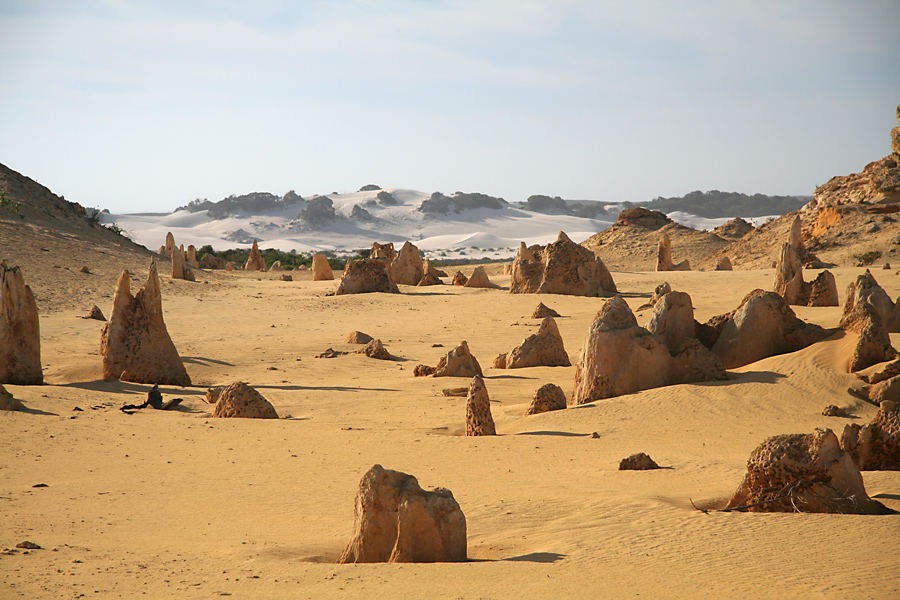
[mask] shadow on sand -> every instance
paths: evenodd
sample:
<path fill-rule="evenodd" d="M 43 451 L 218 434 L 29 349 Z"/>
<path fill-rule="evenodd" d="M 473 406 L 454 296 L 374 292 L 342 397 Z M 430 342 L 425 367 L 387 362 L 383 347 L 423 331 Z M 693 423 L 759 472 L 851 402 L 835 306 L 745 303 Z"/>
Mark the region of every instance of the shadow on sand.
<path fill-rule="evenodd" d="M 213 359 L 207 357 L 191 356 L 180 356 L 181 360 L 186 363 L 199 364 L 199 365 L 208 366 L 212 364 L 216 365 L 233 367 L 234 364 L 224 361 Z"/>

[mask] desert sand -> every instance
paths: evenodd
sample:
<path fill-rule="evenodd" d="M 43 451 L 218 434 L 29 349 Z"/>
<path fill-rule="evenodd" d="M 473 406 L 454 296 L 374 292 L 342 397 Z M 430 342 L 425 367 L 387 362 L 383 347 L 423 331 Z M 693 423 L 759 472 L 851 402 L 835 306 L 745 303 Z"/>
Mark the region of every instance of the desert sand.
<path fill-rule="evenodd" d="M 145 280 L 150 254 L 33 230 L 15 257 L 38 301 L 45 386 L 4 386 L 31 411 L 2 413 L 0 518 L 6 525 L 0 546 L 0 596 L 14 598 L 62 597 L 301 598 L 793 597 L 891 598 L 900 592 L 895 562 L 900 545 L 900 516 L 700 512 L 723 505 L 741 482 L 750 452 L 768 436 L 867 423 L 878 409 L 847 392 L 860 381 L 845 370 L 852 344 L 839 336 L 798 351 L 731 370 L 729 380 L 653 389 L 560 411 L 524 416 L 536 389 L 549 382 L 572 394 L 575 367 L 491 368 L 491 360 L 537 330 L 541 320 L 529 317 L 539 301 L 562 314 L 556 321 L 570 356 L 575 359 L 603 299 L 545 294 L 509 294 L 502 264 L 486 268 L 495 289 L 399 286 L 402 293 L 328 296 L 338 281 L 313 281 L 311 272 L 294 271 L 291 283 L 267 273 L 196 271 L 197 283 L 161 276 L 165 322 L 193 382 L 193 387 L 160 386 L 164 399 L 184 398 L 179 410 L 122 413 L 120 405 L 142 403 L 151 385 L 101 381 L 100 321 L 79 318 L 96 303 L 108 317 L 116 280 L 124 267 L 132 271 L 134 290 Z M 361 476 L 375 463 L 415 475 L 424 488 L 450 488 L 467 518 L 469 563 L 336 565 L 352 533 L 354 499 Z M 698 321 L 732 310 L 754 288 L 771 289 L 774 269 L 715 272 L 612 272 L 620 292 L 645 326 L 651 310 L 636 311 L 663 280 L 692 295 Z M 431 364 L 463 339 L 482 364 L 498 436 L 465 437 L 465 397 L 443 397 L 441 388 L 469 385 L 468 378 L 413 378 L 414 364 Z M 204 396 L 209 386 L 246 381 L 274 405 L 280 420 L 214 419 Z M 869 496 L 900 510 L 900 472 L 864 471 Z M 382 340 L 395 361 L 371 360 L 343 341 L 355 329 Z M 838 325 L 841 307 L 793 307 L 799 317 L 831 328 Z M 646 451 L 664 470 L 618 471 L 620 459 Z M 874 274 L 893 299 L 900 293 L 898 276 L 880 269 Z M 863 268 L 833 268 L 840 294 Z M 828 403 L 850 408 L 854 419 L 821 416 Z M 3 251 L 10 255 L 17 229 L 3 228 Z M 313 358 L 329 347 L 352 353 L 332 358 Z M 26 539 L 44 549 L 7 551 Z"/>

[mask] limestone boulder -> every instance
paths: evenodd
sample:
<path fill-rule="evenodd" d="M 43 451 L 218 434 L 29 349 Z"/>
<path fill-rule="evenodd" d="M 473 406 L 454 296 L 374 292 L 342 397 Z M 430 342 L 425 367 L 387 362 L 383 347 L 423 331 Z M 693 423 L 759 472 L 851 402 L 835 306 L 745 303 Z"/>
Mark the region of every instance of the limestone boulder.
<path fill-rule="evenodd" d="M 839 306 L 839 299 L 836 281 L 832 273 L 828 270 L 824 270 L 811 282 L 805 284 L 809 287 L 808 298 L 806 305 L 812 307 Z"/>
<path fill-rule="evenodd" d="M 156 264 L 154 260 L 150 266 L 146 282 L 133 297 L 130 292 L 130 274 L 124 270 L 119 279 L 113 301 L 113 308 L 108 322 L 104 325 L 101 335 L 100 353 L 102 358 L 104 379 L 154 384 L 190 385 L 191 381 L 168 333 L 163 317 L 161 293 Z"/>
<path fill-rule="evenodd" d="M 531 318 L 539 319 L 543 319 L 549 317 L 560 317 L 560 314 L 555 310 L 548 307 L 541 302 L 540 302 L 535 309 L 531 315 Z"/>
<path fill-rule="evenodd" d="M 664 233 L 660 236 L 657 249 L 657 263 L 656 272 L 669 271 L 691 271 L 690 263 L 687 259 L 678 263 L 674 263 L 672 257 L 671 241 L 668 235 Z"/>
<path fill-rule="evenodd" d="M 171 232 L 167 232 L 165 240 L 164 252 L 167 257 L 171 258 L 177 248 L 174 238 L 173 234 Z"/>
<path fill-rule="evenodd" d="M 439 278 L 448 277 L 448 274 L 444 271 L 435 267 L 430 260 L 426 260 L 424 263 L 424 277 L 430 274 L 434 276 Z"/>
<path fill-rule="evenodd" d="M 228 386 L 213 386 L 215 387 L 208 388 L 205 397 L 205 401 L 209 404 L 215 405 L 217 402 L 222 392 Z"/>
<path fill-rule="evenodd" d="M 0 411 L 25 411 L 25 406 L 1 385 L 0 386 Z"/>
<path fill-rule="evenodd" d="M 482 376 L 483 372 L 477 360 L 472 354 L 466 341 L 464 340 L 456 347 L 440 358 L 436 367 L 429 367 L 425 365 L 417 365 L 414 372 L 415 376 L 422 376 L 431 375 L 435 377 L 449 376 L 458 377 L 466 377 L 470 378 L 476 375 Z"/>
<path fill-rule="evenodd" d="M 457 271 L 453 277 L 452 284 L 456 286 L 465 286 L 468 281 L 468 277 L 460 271 Z"/>
<path fill-rule="evenodd" d="M 872 422 L 861 427 L 856 424 L 846 425 L 840 442 L 844 450 L 849 453 L 860 470 L 900 470 L 900 400 L 885 400 L 880 403 L 878 412 Z M 897 396 L 896 390 L 892 395 Z"/>
<path fill-rule="evenodd" d="M 171 275 L 172 279 L 178 279 L 190 281 L 195 281 L 195 278 L 190 266 L 185 262 L 185 253 L 182 247 L 174 248 L 171 256 L 172 262 L 172 268 Z"/>
<path fill-rule="evenodd" d="M 393 358 L 379 339 L 375 339 L 368 342 L 359 352 L 370 358 L 381 360 L 393 360 Z"/>
<path fill-rule="evenodd" d="M 552 411 L 565 409 L 567 406 L 567 399 L 564 392 L 560 386 L 551 383 L 547 383 L 540 387 L 534 394 L 532 401 L 525 414 L 532 415 Z"/>
<path fill-rule="evenodd" d="M 552 317 L 547 317 L 542 321 L 538 332 L 524 339 L 522 343 L 508 352 L 497 357 L 493 364 L 494 368 L 507 369 L 540 366 L 572 366 L 565 349 L 562 338 L 555 321 Z"/>
<path fill-rule="evenodd" d="M 467 560 L 466 519 L 450 490 L 439 488 L 429 491 L 423 490 L 415 477 L 398 471 L 388 470 L 376 464 L 362 477 L 355 501 L 353 534 L 338 563 L 411 562 L 462 562 Z"/>
<path fill-rule="evenodd" d="M 442 285 L 443 283 L 440 278 L 432 273 L 426 273 L 418 283 L 417 286 L 423 287 L 426 286 Z"/>
<path fill-rule="evenodd" d="M 466 436 L 481 436 L 496 435 L 495 427 L 491 412 L 489 395 L 481 375 L 475 375 L 470 383 L 466 403 Z"/>
<path fill-rule="evenodd" d="M 556 241 L 545 246 L 535 245 L 528 247 L 522 242 L 512 266 L 511 273 L 510 293 L 550 293 L 596 297 L 613 295 L 617 290 L 611 275 L 602 260 L 586 248 L 572 242 L 564 232 L 560 232 Z"/>
<path fill-rule="evenodd" d="M 333 280 L 334 276 L 333 271 L 325 255 L 317 252 L 313 257 L 312 262 L 313 281 Z"/>
<path fill-rule="evenodd" d="M 856 280 L 848 285 L 840 326 L 847 331 L 860 332 L 873 318 L 877 318 L 890 334 L 900 332 L 900 309 L 897 304 L 893 302 L 868 269 L 865 273 L 858 276 Z"/>
<path fill-rule="evenodd" d="M 665 294 L 654 303 L 650 319 L 646 328 L 649 332 L 658 336 L 662 339 L 670 351 L 675 351 L 684 341 L 695 337 L 695 328 L 694 315 L 691 297 L 685 292 L 671 291 Z"/>
<path fill-rule="evenodd" d="M 256 390 L 243 382 L 236 382 L 227 386 L 219 393 L 212 415 L 217 418 L 244 418 L 277 419 L 278 415 L 274 407 Z"/>
<path fill-rule="evenodd" d="M 406 240 L 396 257 L 392 260 L 390 270 L 392 279 L 398 284 L 410 285 L 415 286 L 421 281 L 424 275 L 424 268 L 420 253 L 418 248 L 410 242 Z"/>
<path fill-rule="evenodd" d="M 399 289 L 389 273 L 389 263 L 385 260 L 368 258 L 359 260 L 348 260 L 344 272 L 335 295 L 378 292 L 387 293 L 399 293 Z"/>
<path fill-rule="evenodd" d="M 25 284 L 23 273 L 19 266 L 8 267 L 6 261 L 0 261 L 0 384 L 5 383 L 20 385 L 39 385 L 43 383 L 40 349 L 40 336 L 38 312 L 34 296 L 29 286 Z"/>
<path fill-rule="evenodd" d="M 259 249 L 257 240 L 254 238 L 250 251 L 249 256 L 243 267 L 243 271 L 266 271 L 266 265 Z"/>
<path fill-rule="evenodd" d="M 96 305 L 92 305 L 92 306 L 88 314 L 81 317 L 83 319 L 89 319 L 103 321 L 107 321 L 100 308 Z"/>
<path fill-rule="evenodd" d="M 386 261 L 391 262 L 396 258 L 397 254 L 392 243 L 380 244 L 374 241 L 371 249 L 369 258 L 374 259 L 386 260 Z"/>
<path fill-rule="evenodd" d="M 352 331 L 348 336 L 344 343 L 353 344 L 367 344 L 372 341 L 373 341 L 373 337 L 365 333 L 358 331 Z"/>
<path fill-rule="evenodd" d="M 755 512 L 794 512 L 856 514 L 887 514 L 892 511 L 868 496 L 861 475 L 850 454 L 842 450 L 835 434 L 829 429 L 816 429 L 812 434 L 789 434 L 770 437 L 752 452 L 747 464 L 747 472 L 741 484 L 727 504 L 727 509 Z"/>
<path fill-rule="evenodd" d="M 196 268 L 200 268 L 196 253 L 196 248 L 193 244 L 187 246 L 185 262 L 191 267 Z"/>
<path fill-rule="evenodd" d="M 491 288 L 495 287 L 493 283 L 490 280 L 483 266 L 479 266 L 474 269 L 472 274 L 468 279 L 464 285 L 465 287 L 474 288 Z"/>
<path fill-rule="evenodd" d="M 807 300 L 802 271 L 802 266 L 798 253 L 790 243 L 784 243 L 776 266 L 774 291 L 783 297 L 788 305 L 806 305 Z"/>
<path fill-rule="evenodd" d="M 659 465 L 647 454 L 642 452 L 640 453 L 633 454 L 621 460 L 618 469 L 621 470 L 649 470 L 660 469 Z"/>
<path fill-rule="evenodd" d="M 731 260 L 726 256 L 721 256 L 717 261 L 715 268 L 716 271 L 733 271 L 733 266 Z"/>

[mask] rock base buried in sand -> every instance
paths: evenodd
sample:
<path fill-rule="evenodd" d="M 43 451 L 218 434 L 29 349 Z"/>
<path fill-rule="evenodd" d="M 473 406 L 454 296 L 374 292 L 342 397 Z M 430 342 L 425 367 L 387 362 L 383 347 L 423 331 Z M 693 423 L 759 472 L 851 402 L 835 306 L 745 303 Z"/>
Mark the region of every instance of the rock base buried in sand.
<path fill-rule="evenodd" d="M 556 241 L 545 246 L 535 245 L 529 247 L 522 242 L 511 268 L 510 293 L 549 293 L 595 297 L 612 295 L 617 291 L 614 281 L 603 261 L 588 249 L 573 242 L 564 232 L 560 231 Z"/>
<path fill-rule="evenodd" d="M 315 281 L 330 280 L 334 279 L 333 271 L 325 255 L 317 252 L 313 257 L 312 263 L 313 279 Z"/>
<path fill-rule="evenodd" d="M 538 332 L 526 338 L 521 344 L 510 351 L 497 357 L 493 364 L 493 368 L 507 369 L 540 366 L 572 366 L 564 347 L 563 341 L 553 317 L 547 317 L 542 322 Z"/>
<path fill-rule="evenodd" d="M 464 285 L 465 287 L 474 288 L 491 288 L 495 287 L 493 283 L 490 280 L 483 266 L 479 266 L 474 269 L 472 274 L 468 279 Z"/>
<path fill-rule="evenodd" d="M 395 283 L 414 286 L 420 282 L 425 274 L 423 262 L 418 248 L 407 240 L 391 263 L 390 268 L 391 276 Z"/>
<path fill-rule="evenodd" d="M 399 289 L 391 277 L 389 270 L 389 263 L 385 260 L 371 258 L 358 260 L 348 260 L 342 279 L 335 295 L 379 292 L 388 293 L 399 293 Z"/>
<path fill-rule="evenodd" d="M 567 406 L 567 399 L 563 389 L 551 382 L 540 387 L 535 393 L 530 406 L 526 411 L 525 415 L 532 415 L 552 411 L 565 409 Z"/>
<path fill-rule="evenodd" d="M 472 380 L 469 387 L 466 404 L 466 436 L 482 436 L 497 435 L 491 413 L 489 396 L 481 375 L 476 375 Z"/>
<path fill-rule="evenodd" d="M 690 263 L 687 259 L 679 263 L 674 263 L 672 258 L 671 241 L 668 235 L 664 233 L 659 240 L 657 250 L 657 263 L 656 272 L 667 271 L 691 271 Z"/>
<path fill-rule="evenodd" d="M 250 251 L 248 259 L 243 267 L 243 271 L 266 271 L 266 267 L 265 262 L 259 250 L 257 240 L 254 238 Z"/>
<path fill-rule="evenodd" d="M 393 360 L 393 358 L 383 345 L 379 339 L 374 339 L 369 342 L 360 350 L 358 352 L 370 358 L 382 360 Z"/>
<path fill-rule="evenodd" d="M 422 489 L 415 477 L 398 471 L 388 470 L 376 464 L 363 476 L 355 499 L 353 536 L 338 563 L 409 562 L 464 562 L 467 558 L 466 519 L 450 490 L 439 488 L 429 491 Z"/>
<path fill-rule="evenodd" d="M 460 271 L 457 271 L 454 276 L 452 280 L 452 285 L 457 286 L 465 286 L 468 280 L 468 277 Z"/>
<path fill-rule="evenodd" d="M 345 341 L 345 343 L 352 344 L 367 344 L 373 340 L 373 337 L 365 333 L 358 331 L 352 331 L 348 336 Z"/>
<path fill-rule="evenodd" d="M 476 358 L 471 353 L 465 339 L 455 348 L 440 358 L 436 368 L 421 364 L 416 366 L 414 370 L 414 376 L 426 376 L 431 375 L 435 377 L 451 376 L 456 377 L 472 377 L 476 375 L 482 376 L 483 372 Z"/>
<path fill-rule="evenodd" d="M 893 401 L 882 401 L 879 410 L 872 422 L 861 427 L 856 424 L 848 424 L 842 433 L 841 442 L 843 449 L 851 455 L 860 470 L 900 470 L 900 403 Z"/>
<path fill-rule="evenodd" d="M 621 460 L 618 469 L 621 470 L 645 470 L 660 469 L 659 465 L 647 454 L 642 452 L 640 453 L 633 454 Z"/>
<path fill-rule="evenodd" d="M 770 437 L 752 452 L 747 464 L 747 472 L 742 483 L 726 506 L 726 510 L 744 510 L 752 512 L 798 512 L 852 514 L 888 514 L 892 511 L 868 496 L 861 475 L 850 454 L 842 450 L 834 433 L 829 429 L 816 429 L 812 434 L 789 434 Z"/>
<path fill-rule="evenodd" d="M 277 419 L 278 416 L 273 406 L 257 391 L 243 382 L 236 382 L 224 388 L 218 396 L 213 413 L 215 418 L 244 418 Z"/>
<path fill-rule="evenodd" d="M 40 355 L 40 341 L 39 320 L 36 302 L 30 287 L 25 284 L 23 274 L 19 267 L 8 267 L 5 261 L 0 261 L 0 382 L 19 385 L 39 385 L 43 383 L 42 369 Z"/>
<path fill-rule="evenodd" d="M 90 319 L 102 321 L 107 321 L 107 320 L 100 309 L 97 305 L 93 305 L 87 315 L 80 317 L 83 319 Z"/>
<path fill-rule="evenodd" d="M 539 319 L 543 319 L 549 317 L 560 317 L 559 313 L 553 309 L 549 308 L 541 302 L 537 306 L 533 312 L 531 318 Z"/>

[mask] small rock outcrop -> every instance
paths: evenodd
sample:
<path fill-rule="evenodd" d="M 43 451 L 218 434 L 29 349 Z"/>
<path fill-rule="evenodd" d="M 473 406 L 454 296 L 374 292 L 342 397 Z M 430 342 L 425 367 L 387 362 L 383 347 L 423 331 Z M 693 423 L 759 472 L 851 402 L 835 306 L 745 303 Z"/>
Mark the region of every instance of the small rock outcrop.
<path fill-rule="evenodd" d="M 23 274 L 19 266 L 8 267 L 5 261 L 0 261 L 0 382 L 18 385 L 39 385 L 43 383 L 42 368 L 40 354 L 40 337 L 38 311 L 34 296 L 29 286 L 25 284 Z"/>
<path fill-rule="evenodd" d="M 507 353 L 499 355 L 493 363 L 493 368 L 507 369 L 540 366 L 572 366 L 564 347 L 563 341 L 555 321 L 552 317 L 547 317 L 542 321 L 538 332 L 524 339 L 522 343 Z"/>
<path fill-rule="evenodd" d="M 185 254 L 182 247 L 174 248 L 171 256 L 172 262 L 172 268 L 171 275 L 172 279 L 178 279 L 190 281 L 195 281 L 195 277 L 190 267 L 185 260 Z"/>
<path fill-rule="evenodd" d="M 333 271 L 325 255 L 317 252 L 312 259 L 313 281 L 333 280 L 334 276 Z"/>
<path fill-rule="evenodd" d="M 848 370 L 854 372 L 882 362 L 890 360 L 898 355 L 892 344 L 889 333 L 897 331 L 900 319 L 898 308 L 868 270 L 848 286 L 840 325 L 844 330 L 858 335 L 857 343 L 849 361 Z"/>
<path fill-rule="evenodd" d="M 466 403 L 466 436 L 481 436 L 496 435 L 495 427 L 491 412 L 489 395 L 481 375 L 475 375 L 472 380 L 469 387 Z"/>
<path fill-rule="evenodd" d="M 266 271 L 266 265 L 258 247 L 258 243 L 256 239 L 254 239 L 250 251 L 249 256 L 243 267 L 243 271 Z"/>
<path fill-rule="evenodd" d="M 444 376 L 465 377 L 482 376 L 483 372 L 477 360 L 471 353 L 466 341 L 464 340 L 456 347 L 440 358 L 436 367 L 432 367 L 422 364 L 417 365 L 414 370 L 414 376 L 429 376 L 440 377 Z"/>
<path fill-rule="evenodd" d="M 726 374 L 719 359 L 695 338 L 685 339 L 671 351 L 664 339 L 639 326 L 627 303 L 618 295 L 605 303 L 590 327 L 576 366 L 575 387 L 572 400 L 574 404 L 583 404 L 602 399 L 673 384 L 725 378 Z M 673 329 L 673 340 L 677 337 Z"/>
<path fill-rule="evenodd" d="M 468 279 L 464 285 L 465 287 L 474 288 L 491 288 L 495 287 L 493 283 L 490 280 L 483 266 L 477 266 L 473 271 L 472 275 Z"/>
<path fill-rule="evenodd" d="M 674 263 L 672 258 L 671 241 L 668 235 L 664 233 L 660 237 L 657 248 L 657 261 L 656 272 L 669 271 L 690 271 L 691 269 L 689 260 L 686 259 L 678 264 Z"/>
<path fill-rule="evenodd" d="M 662 295 L 653 305 L 653 311 L 646 328 L 651 334 L 655 334 L 662 339 L 671 352 L 678 348 L 687 340 L 695 337 L 695 326 L 694 315 L 691 297 L 685 292 L 671 291 Z"/>
<path fill-rule="evenodd" d="M 186 253 L 185 260 L 187 264 L 191 267 L 196 268 L 200 267 L 196 254 L 196 247 L 190 243 L 187 248 Z"/>
<path fill-rule="evenodd" d="M 373 341 L 373 337 L 365 333 L 358 331 L 352 331 L 348 336 L 344 343 L 353 344 L 367 344 L 372 341 Z"/>
<path fill-rule="evenodd" d="M 378 292 L 387 293 L 399 293 L 399 289 L 391 277 L 389 270 L 389 263 L 385 260 L 369 258 L 370 259 L 348 260 L 344 272 L 335 295 Z"/>
<path fill-rule="evenodd" d="M 130 292 L 130 274 L 126 270 L 120 275 L 113 301 L 113 307 L 109 320 L 102 329 L 100 352 L 103 364 L 103 379 L 118 380 L 149 384 L 190 385 L 191 381 L 168 333 L 163 318 L 160 287 L 155 260 L 150 265 L 147 281 L 133 297 Z"/>
<path fill-rule="evenodd" d="M 88 314 L 81 317 L 83 319 L 90 319 L 102 321 L 107 321 L 100 308 L 96 305 L 92 305 L 92 306 Z"/>
<path fill-rule="evenodd" d="M 556 242 L 544 246 L 536 245 L 528 247 L 522 242 L 512 266 L 510 289 L 510 293 L 551 293 L 594 297 L 609 296 L 616 293 L 617 289 L 610 273 L 601 259 L 588 249 L 572 242 L 564 232 L 560 232 Z"/>
<path fill-rule="evenodd" d="M 543 319 L 549 317 L 560 317 L 559 313 L 540 302 L 532 313 L 531 318 L 539 319 Z"/>
<path fill-rule="evenodd" d="M 369 258 L 385 260 L 391 262 L 396 258 L 397 254 L 392 243 L 380 244 L 374 241 L 371 249 Z"/>
<path fill-rule="evenodd" d="M 424 268 L 420 253 L 418 248 L 410 242 L 405 241 L 399 252 L 392 262 L 390 268 L 391 276 L 395 283 L 414 286 L 418 284 L 422 279 L 424 275 Z"/>
<path fill-rule="evenodd" d="M 816 429 L 812 434 L 789 434 L 770 437 L 752 452 L 747 464 L 747 473 L 738 489 L 727 504 L 725 509 L 755 512 L 798 512 L 852 514 L 887 514 L 892 512 L 880 503 L 870 498 L 866 492 L 861 475 L 850 454 L 842 450 L 834 433 L 829 429 Z"/>
<path fill-rule="evenodd" d="M 418 283 L 417 286 L 423 287 L 426 286 L 442 285 L 443 283 L 440 278 L 432 273 L 426 273 Z"/>
<path fill-rule="evenodd" d="M 726 369 L 739 367 L 767 357 L 799 350 L 828 337 L 832 332 L 814 324 L 804 322 L 798 318 L 779 294 L 758 289 L 745 296 L 738 308 L 729 313 L 711 318 L 706 324 L 697 326 L 698 338 L 719 357 Z"/>
<path fill-rule="evenodd" d="M 25 407 L 19 400 L 14 398 L 1 384 L 0 387 L 0 411 L 24 411 Z"/>
<path fill-rule="evenodd" d="M 731 260 L 726 256 L 721 256 L 717 261 L 715 268 L 716 271 L 733 271 L 733 266 Z"/>
<path fill-rule="evenodd" d="M 175 243 L 174 237 L 171 232 L 167 232 L 165 240 L 164 252 L 167 257 L 172 258 L 173 255 L 177 247 Z"/>
<path fill-rule="evenodd" d="M 439 488 L 429 491 L 423 490 L 415 477 L 398 471 L 388 470 L 376 464 L 362 477 L 355 501 L 354 514 L 354 532 L 348 545 L 339 559 L 339 563 L 364 563 L 387 562 L 397 563 L 462 562 L 467 560 L 466 519 L 450 490 Z"/>
<path fill-rule="evenodd" d="M 776 267 L 774 286 L 774 291 L 783 297 L 789 305 L 812 306 L 838 306 L 838 294 L 834 276 L 827 270 L 820 273 L 813 282 L 805 282 L 803 278 L 803 264 L 801 260 L 801 254 L 804 250 L 801 239 L 801 222 L 799 214 L 794 220 L 790 229 L 788 241 L 783 244 Z"/>
<path fill-rule="evenodd" d="M 274 407 L 256 390 L 243 382 L 235 382 L 225 387 L 218 395 L 212 415 L 217 418 L 244 418 L 277 419 L 278 415 Z"/>
<path fill-rule="evenodd" d="M 651 470 L 660 468 L 658 464 L 646 453 L 641 452 L 639 453 L 633 454 L 621 460 L 618 467 L 619 470 Z"/>
<path fill-rule="evenodd" d="M 468 281 L 468 277 L 460 271 L 457 271 L 453 277 L 452 284 L 456 286 L 465 286 Z"/>
<path fill-rule="evenodd" d="M 208 388 L 205 397 L 205 401 L 209 404 L 215 405 L 217 402 L 222 392 L 227 386 L 213 386 L 215 387 Z"/>
<path fill-rule="evenodd" d="M 841 445 L 844 450 L 849 453 L 860 470 L 900 470 L 900 402 L 885 400 L 880 403 L 878 412 L 872 422 L 861 427 L 856 424 L 850 424 L 845 426 L 841 439 Z"/>
<path fill-rule="evenodd" d="M 552 411 L 565 409 L 567 406 L 567 399 L 564 392 L 560 386 L 551 383 L 547 383 L 540 387 L 534 394 L 532 401 L 525 414 L 532 415 Z"/>
<path fill-rule="evenodd" d="M 393 358 L 379 339 L 375 339 L 368 342 L 359 352 L 370 358 L 382 360 L 393 360 Z"/>

